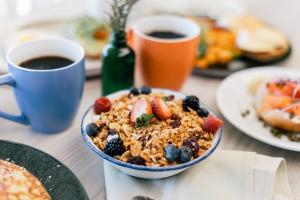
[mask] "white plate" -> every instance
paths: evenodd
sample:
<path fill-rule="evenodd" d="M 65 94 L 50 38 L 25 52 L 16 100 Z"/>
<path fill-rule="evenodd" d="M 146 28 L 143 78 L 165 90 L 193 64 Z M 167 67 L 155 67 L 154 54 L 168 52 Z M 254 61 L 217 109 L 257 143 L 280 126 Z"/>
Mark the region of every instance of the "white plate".
<path fill-rule="evenodd" d="M 40 39 L 52 37 L 66 37 L 69 39 L 73 39 L 72 37 L 70 38 L 69 35 L 65 35 L 64 32 L 67 32 L 67 27 L 70 26 L 67 22 L 46 22 L 41 24 L 38 24 L 30 28 L 24 28 L 16 29 L 13 33 L 4 35 L 3 35 L 2 39 L 0 36 L 0 74 L 7 73 L 7 65 L 5 59 L 6 53 L 10 47 L 14 46 L 23 42 L 24 38 L 27 38 L 27 40 L 36 39 Z M 102 63 L 101 59 L 90 59 L 86 58 L 85 66 L 86 76 L 89 77 L 100 76 Z"/>
<path fill-rule="evenodd" d="M 282 67 L 259 67 L 238 72 L 231 75 L 224 80 L 219 87 L 217 93 L 217 103 L 220 110 L 225 118 L 236 127 L 246 134 L 262 142 L 281 148 L 300 152 L 300 143 L 296 142 L 289 141 L 287 137 L 277 138 L 272 135 L 269 128 L 263 126 L 263 123 L 258 120 L 256 113 L 253 107 L 253 97 L 249 90 L 249 86 L 251 82 L 260 78 L 277 77 L 281 77 L 300 78 L 300 71 L 295 69 L 290 69 Z M 250 110 L 250 114 L 246 117 L 242 117 L 241 113 L 246 110 Z"/>

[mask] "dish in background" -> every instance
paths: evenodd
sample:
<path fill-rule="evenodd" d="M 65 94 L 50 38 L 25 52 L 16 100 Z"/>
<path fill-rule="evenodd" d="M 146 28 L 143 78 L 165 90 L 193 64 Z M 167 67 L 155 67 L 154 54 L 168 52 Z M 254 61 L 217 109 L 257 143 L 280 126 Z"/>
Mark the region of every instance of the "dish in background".
<path fill-rule="evenodd" d="M 85 16 L 80 18 L 75 21 L 74 35 L 75 39 L 76 40 L 81 44 L 85 51 L 86 57 L 92 59 L 99 59 L 101 56 L 102 51 L 105 45 L 108 43 L 110 35 L 110 31 L 108 26 L 103 21 L 93 18 Z"/>
<path fill-rule="evenodd" d="M 261 65 L 277 63 L 287 58 L 291 51 L 291 47 L 285 35 L 276 29 L 269 26 L 252 16 L 242 15 L 237 15 L 233 16 L 225 16 L 214 19 L 206 17 L 191 17 L 204 29 L 199 46 L 198 57 L 196 61 L 196 66 L 193 72 L 196 74 L 212 77 L 223 78 L 236 71 L 243 69 Z"/>
<path fill-rule="evenodd" d="M 266 24 L 257 18 L 253 16 L 247 15 L 242 15 L 240 16 L 225 16 L 217 21 L 218 26 L 227 28 L 231 30 L 236 33 L 236 43 L 237 47 L 241 50 L 242 55 L 246 57 L 255 61 L 262 62 L 269 62 L 273 60 L 281 57 L 286 54 L 289 48 L 289 43 L 287 37 L 280 31 L 271 26 Z"/>
<path fill-rule="evenodd" d="M 31 40 L 47 38 L 65 37 L 71 39 L 76 40 L 74 35 L 75 31 L 75 26 L 76 22 L 73 20 L 68 20 L 66 21 L 49 21 L 41 22 L 19 27 L 14 30 L 9 32 L 3 36 L 0 40 L 0 74 L 7 73 L 7 69 L 5 61 L 5 55 L 9 48 L 15 45 Z M 87 57 L 86 62 L 86 76 L 89 77 L 99 76 L 101 69 L 101 58 L 94 59 L 96 58 L 91 59 Z M 100 53 L 99 56 L 100 58 Z"/>
<path fill-rule="evenodd" d="M 86 128 L 88 124 L 95 121 L 95 117 L 94 106 L 90 106 L 86 112 L 82 119 L 81 126 L 82 137 L 89 147 L 92 150 L 101 157 L 107 162 L 113 166 L 130 175 L 137 177 L 149 179 L 157 179 L 171 176 L 181 172 L 193 165 L 205 159 L 211 155 L 217 147 L 219 143 L 221 138 L 222 130 L 218 129 L 213 138 L 210 148 L 206 150 L 203 154 L 192 160 L 188 161 L 184 163 L 174 165 L 159 167 L 149 166 L 145 166 L 133 164 L 116 159 L 102 152 L 87 133 Z M 161 89 L 151 89 L 156 93 L 162 93 L 166 95 L 174 95 L 175 98 L 184 99 L 185 95 L 181 93 L 169 90 Z M 116 99 L 128 94 L 130 90 L 124 90 L 112 94 L 106 97 L 112 100 L 112 99 Z"/>
<path fill-rule="evenodd" d="M 249 88 L 252 88 L 254 83 L 252 82 L 261 79 L 266 79 L 274 77 L 288 78 L 295 79 L 299 79 L 299 71 L 295 69 L 283 69 L 279 67 L 260 67 L 245 70 L 235 73 L 225 79 L 221 84 L 217 92 L 217 103 L 219 108 L 221 112 L 227 120 L 243 132 L 248 135 L 254 138 L 263 142 L 277 147 L 294 151 L 300 151 L 300 143 L 291 141 L 284 135 L 280 138 L 274 136 L 271 132 L 271 127 L 267 126 L 267 127 L 259 120 L 254 104 L 255 98 L 253 94 Z"/>
<path fill-rule="evenodd" d="M 80 182 L 74 174 L 63 164 L 59 161 L 53 157 L 41 151 L 29 146 L 22 144 L 1 140 L 0 141 L 0 159 L 8 161 L 23 167 L 29 171 L 40 180 L 53 200 L 68 199 L 88 200 L 87 194 Z"/>
<path fill-rule="evenodd" d="M 231 61 L 239 57 L 240 57 L 240 52 L 236 45 L 236 36 L 234 32 L 226 28 L 218 27 L 215 20 L 206 17 L 204 18 L 192 18 L 197 22 L 199 26 L 201 26 L 203 31 L 201 37 L 199 45 L 197 61 L 196 62 L 196 66 L 202 69 L 206 69 L 213 66 L 217 66 L 221 68 L 225 68 Z"/>

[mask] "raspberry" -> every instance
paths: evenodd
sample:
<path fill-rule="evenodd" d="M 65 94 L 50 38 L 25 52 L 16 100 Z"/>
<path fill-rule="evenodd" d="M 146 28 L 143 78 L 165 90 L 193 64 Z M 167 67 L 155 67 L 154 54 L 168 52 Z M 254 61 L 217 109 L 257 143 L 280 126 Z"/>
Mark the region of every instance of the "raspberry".
<path fill-rule="evenodd" d="M 145 160 L 141 157 L 137 156 L 139 157 L 135 157 L 131 156 L 131 158 L 130 156 L 127 162 L 133 164 L 137 165 L 141 165 L 145 166 Z"/>
<path fill-rule="evenodd" d="M 103 151 L 106 154 L 113 157 L 117 155 L 122 155 L 125 151 L 124 144 L 123 146 L 123 141 L 119 138 L 114 138 L 110 140 L 106 145 Z"/>
<path fill-rule="evenodd" d="M 103 112 L 108 112 L 111 108 L 111 104 L 110 100 L 106 97 L 102 97 L 100 98 L 99 98 L 95 101 L 94 106 L 94 110 L 96 114 L 101 114 Z"/>
<path fill-rule="evenodd" d="M 184 139 L 183 146 L 190 147 L 188 148 L 192 149 L 194 157 L 198 154 L 200 148 L 198 144 L 198 139 L 195 137 L 189 137 L 191 138 L 187 138 L 185 141 Z"/>
<path fill-rule="evenodd" d="M 223 123 L 221 119 L 217 118 L 210 114 L 211 115 L 209 115 L 204 119 L 203 130 L 209 132 L 214 133 L 221 127 Z"/>

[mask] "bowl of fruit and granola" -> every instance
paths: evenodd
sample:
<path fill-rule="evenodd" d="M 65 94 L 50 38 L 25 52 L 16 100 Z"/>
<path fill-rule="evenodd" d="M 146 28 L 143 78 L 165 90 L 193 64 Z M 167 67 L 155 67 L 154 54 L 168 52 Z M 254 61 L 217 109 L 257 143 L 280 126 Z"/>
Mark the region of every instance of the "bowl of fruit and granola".
<path fill-rule="evenodd" d="M 104 97 L 98 98 L 94 105 L 90 106 L 84 115 L 82 120 L 81 127 L 82 136 L 89 148 L 101 157 L 107 162 L 125 173 L 139 178 L 154 179 L 168 177 L 176 174 L 205 159 L 211 155 L 217 147 L 220 141 L 222 132 L 222 120 L 218 118 L 204 105 L 199 100 L 196 96 L 191 95 L 187 95 L 174 91 L 162 89 L 153 89 L 146 87 L 140 88 L 132 88 L 129 90 L 123 90 Z"/>

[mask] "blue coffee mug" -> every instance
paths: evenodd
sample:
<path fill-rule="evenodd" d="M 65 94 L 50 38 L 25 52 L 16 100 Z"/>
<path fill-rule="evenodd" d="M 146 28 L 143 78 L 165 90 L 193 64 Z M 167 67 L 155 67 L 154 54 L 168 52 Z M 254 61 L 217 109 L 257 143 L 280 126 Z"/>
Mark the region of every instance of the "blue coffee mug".
<path fill-rule="evenodd" d="M 8 85 L 13 87 L 14 92 L 21 114 L 20 116 L 11 115 L 0 111 L 0 117 L 26 125 L 30 125 L 33 131 L 39 132 L 50 133 L 61 132 L 71 125 L 80 103 L 82 95 L 85 78 L 84 61 L 84 52 L 81 46 L 74 42 L 64 39 L 44 39 L 27 42 L 13 48 L 7 54 L 8 69 L 9 73 L 5 75 L 0 76 L 0 85 Z M 58 56 L 68 58 L 75 62 L 59 69 L 41 70 L 37 70 L 20 67 L 20 63 L 35 58 L 43 56 Z"/>

